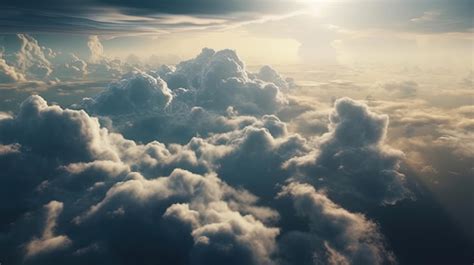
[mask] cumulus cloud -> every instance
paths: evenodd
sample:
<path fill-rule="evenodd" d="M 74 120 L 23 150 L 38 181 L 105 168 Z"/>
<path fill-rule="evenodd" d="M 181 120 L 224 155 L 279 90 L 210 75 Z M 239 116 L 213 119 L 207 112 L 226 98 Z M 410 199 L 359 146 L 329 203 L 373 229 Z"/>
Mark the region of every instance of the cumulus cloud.
<path fill-rule="evenodd" d="M 56 83 L 60 81 L 110 80 L 121 76 L 127 72 L 140 70 L 136 66 L 116 59 L 111 59 L 105 56 L 102 45 L 97 36 L 91 36 L 87 44 L 90 52 L 90 55 L 88 59 L 81 58 L 74 53 L 70 53 L 58 51 L 43 46 L 32 36 L 25 34 L 8 35 L 1 40 L 0 46 L 8 47 L 0 53 L 0 82 L 5 84 L 10 83 L 26 82 L 37 83 Z M 145 68 L 141 64 L 140 67 Z"/>
<path fill-rule="evenodd" d="M 90 35 L 87 43 L 90 53 L 89 61 L 93 63 L 95 63 L 99 62 L 103 59 L 104 55 L 103 56 L 104 50 L 103 46 L 98 37 L 99 36 L 94 35 Z"/>
<path fill-rule="evenodd" d="M 49 54 L 47 49 L 39 45 L 38 41 L 31 36 L 26 34 L 16 34 L 5 38 L 1 44 L 8 48 L 1 53 L 0 54 L 0 83 L 11 83 L 28 81 L 33 80 L 37 80 L 46 81 L 51 79 L 52 65 L 48 58 Z"/>
<path fill-rule="evenodd" d="M 334 110 L 330 116 L 329 132 L 323 135 L 320 140 L 319 149 L 307 155 L 289 160 L 286 166 L 294 169 L 304 176 L 316 179 L 322 178 L 323 184 L 329 187 L 329 193 L 344 197 L 344 194 L 357 197 L 359 201 L 378 203 L 392 204 L 411 195 L 405 185 L 405 177 L 398 169 L 404 154 L 384 144 L 388 123 L 388 115 L 379 115 L 370 111 L 366 105 L 347 98 L 340 98 L 334 104 Z"/>
<path fill-rule="evenodd" d="M 14 67 L 7 64 L 5 60 L 0 57 L 0 83 L 10 83 L 21 82 L 26 80 L 24 75 L 20 72 L 17 72 L 17 71 Z"/>
<path fill-rule="evenodd" d="M 159 140 L 165 142 L 187 143 L 194 136 L 207 137 L 214 133 L 222 133 L 242 128 L 256 122 L 263 115 L 276 113 L 283 108 L 288 106 L 288 100 L 280 90 L 291 86 L 272 69 L 272 75 L 265 81 L 258 79 L 257 75 L 246 72 L 244 64 L 238 57 L 234 51 L 226 50 L 216 52 L 210 49 L 204 49 L 196 58 L 179 63 L 176 67 L 163 65 L 155 71 L 130 73 L 123 76 L 121 81 L 111 85 L 103 92 L 92 99 L 85 99 L 79 106 L 96 115 L 108 115 L 113 122 L 114 128 L 130 139 L 146 142 L 153 140 Z M 127 119 L 120 117 L 127 114 Z"/>
<path fill-rule="evenodd" d="M 7 145 L 0 145 L 0 155 L 4 155 L 14 153 L 18 153 L 20 148 L 20 145 L 18 144 L 9 144 Z"/>
<path fill-rule="evenodd" d="M 5 115 L 0 121 L 0 212 L 0 255 L 13 264 L 26 260 L 35 264 L 97 264 L 112 263 L 116 264 L 147 263 L 158 260 L 172 264 L 339 264 L 382 264 L 393 261 L 392 255 L 386 246 L 377 226 L 365 216 L 341 207 L 355 208 L 351 201 L 365 205 L 393 204 L 410 195 L 399 167 L 403 153 L 388 146 L 385 141 L 389 117 L 371 111 L 366 105 L 347 98 L 337 100 L 330 114 L 326 110 L 309 112 L 299 119 L 310 119 L 312 124 L 292 123 L 307 128 L 303 136 L 297 133 L 279 116 L 282 110 L 299 114 L 306 109 L 295 100 L 291 101 L 284 91 L 292 86 L 270 67 L 264 67 L 257 73 L 249 73 L 234 51 L 205 49 L 196 58 L 180 63 L 176 67 L 164 66 L 147 73 L 136 71 L 127 74 L 94 97 L 85 99 L 71 109 L 49 104 L 41 96 L 31 96 L 24 101 L 15 115 Z M 87 62 L 87 72 L 91 65 L 106 65 Z"/>
<path fill-rule="evenodd" d="M 275 243 L 275 239 L 279 232 L 278 228 L 269 228 L 256 219 L 251 215 L 247 215 L 243 216 L 237 212 L 232 211 L 225 203 L 211 203 L 208 208 L 191 210 L 187 204 L 175 204 L 166 209 L 165 216 L 169 218 L 173 217 L 191 225 L 194 244 L 191 254 L 192 258 L 191 264 L 274 264 L 270 257 L 276 248 Z M 228 249 L 229 245 L 233 248 Z"/>
<path fill-rule="evenodd" d="M 54 235 L 54 231 L 59 214 L 63 211 L 63 203 L 56 201 L 52 201 L 47 204 L 44 207 L 46 211 L 46 217 L 45 226 L 43 231 L 41 237 L 37 238 L 33 238 L 26 246 L 26 253 L 27 257 L 35 256 L 45 252 L 54 251 L 59 249 L 66 248 L 72 243 L 70 239 L 66 236 L 62 235 Z"/>
<path fill-rule="evenodd" d="M 275 69 L 271 68 L 271 66 L 266 65 L 262 67 L 261 67 L 259 71 L 255 76 L 261 80 L 275 84 L 278 87 L 282 89 L 287 89 L 292 87 L 295 86 L 291 78 L 283 79 L 283 78 Z"/>
<path fill-rule="evenodd" d="M 61 54 L 54 57 L 55 61 L 59 62 L 55 67 L 53 71 L 52 75 L 62 80 L 81 80 L 85 79 L 88 72 L 87 68 L 88 66 L 86 62 L 75 55 L 76 54 Z"/>
<path fill-rule="evenodd" d="M 118 82 L 110 85 L 109 88 L 94 99 L 86 99 L 84 102 L 86 109 L 93 113 L 97 113 L 103 115 L 113 115 L 133 113 L 153 110 L 154 109 L 163 110 L 171 101 L 173 96 L 166 83 L 160 78 L 156 78 L 144 73 L 132 73 L 129 77 Z"/>
<path fill-rule="evenodd" d="M 40 255 L 47 260 L 60 250 L 68 251 L 65 260 L 78 259 L 87 252 L 92 251 L 103 257 L 108 256 L 106 248 L 115 248 L 127 247 L 129 251 L 159 257 L 169 250 L 175 249 L 173 253 L 178 257 L 183 250 L 192 256 L 182 256 L 197 264 L 218 264 L 222 261 L 240 260 L 254 264 L 270 263 L 278 229 L 269 227 L 265 223 L 269 216 L 277 215 L 272 210 L 254 206 L 256 199 L 249 193 L 232 188 L 213 175 L 197 175 L 179 168 L 193 168 L 197 162 L 194 153 L 178 146 L 168 148 L 156 141 L 143 146 L 124 139 L 119 135 L 111 134 L 99 126 L 98 120 L 87 115 L 84 111 L 64 110 L 57 106 L 49 106 L 40 96 L 32 96 L 23 103 L 17 116 L 1 120 L 1 144 L 14 143 L 2 146 L 2 163 L 5 167 L 1 176 L 3 189 L 12 190 L 15 195 L 10 197 L 18 208 L 2 207 L 3 215 L 9 219 L 21 218 L 21 213 L 36 204 L 29 199 L 34 194 L 42 200 L 58 196 L 67 202 L 82 201 L 77 205 L 72 205 L 66 210 L 65 221 L 59 224 L 58 217 L 63 208 L 63 203 L 52 202 L 47 205 L 47 221 L 41 237 L 31 239 L 26 247 L 28 256 Z M 97 233 L 93 231 L 112 219 L 118 223 L 131 221 L 130 216 L 136 216 L 139 223 L 132 221 L 143 232 L 168 221 L 160 218 L 146 226 L 142 214 L 171 216 L 171 210 L 165 210 L 177 202 L 189 204 L 190 209 L 199 209 L 200 221 L 182 232 L 190 238 L 195 237 L 195 242 L 187 250 L 181 249 L 183 241 L 178 240 L 170 248 L 145 250 L 132 247 L 134 241 L 104 248 L 97 242 L 114 242 L 114 234 L 118 232 L 114 229 Z M 55 236 L 53 228 L 57 225 L 68 226 L 71 221 L 81 233 Z M 135 240 L 162 240 L 167 237 L 165 230 L 149 237 L 136 236 Z M 168 159 L 169 177 L 157 177 L 157 169 L 166 167 Z M 16 167 L 17 163 L 29 163 L 28 168 L 23 169 Z M 188 221 L 175 218 L 173 222 L 178 222 L 187 227 Z M 73 248 L 66 250 L 61 248 L 77 241 Z M 15 240 L 20 240 L 23 236 L 14 233 Z M 131 170 L 142 170 L 146 177 Z M 13 195 L 5 190 L 1 195 Z M 25 179 L 16 179 L 22 173 Z M 38 173 L 44 178 L 34 178 Z M 210 210 L 207 215 L 202 209 Z M 215 220 L 216 213 L 221 217 Z M 82 253 L 78 257 L 74 253 Z"/>
<path fill-rule="evenodd" d="M 193 59 L 179 63 L 173 72 L 168 72 L 163 78 L 169 85 L 171 89 L 183 88 L 188 89 L 190 93 L 195 94 L 196 100 L 195 104 L 210 109 L 224 111 L 230 106 L 240 113 L 245 114 L 251 114 L 274 113 L 281 106 L 287 103 L 287 101 L 282 94 L 276 84 L 263 82 L 263 81 L 255 78 L 249 77 L 244 64 L 239 58 L 235 52 L 231 50 L 224 50 L 216 52 L 210 49 L 203 49 L 200 55 Z"/>
<path fill-rule="evenodd" d="M 282 188 L 283 189 L 279 196 L 289 196 L 298 215 L 308 219 L 309 227 L 309 231 L 305 233 L 295 231 L 287 234 L 287 238 L 283 242 L 282 247 L 287 256 L 289 264 L 386 264 L 395 263 L 393 254 L 385 249 L 383 239 L 376 224 L 369 220 L 363 215 L 349 212 L 333 202 L 324 194 L 315 190 L 311 185 L 296 183 L 292 183 Z M 299 241 L 304 241 L 308 243 L 304 248 L 314 255 L 307 256 L 297 256 L 289 255 L 287 250 L 300 243 Z"/>
<path fill-rule="evenodd" d="M 31 96 L 21 104 L 20 110 L 18 114 L 15 118 L 1 120 L 0 129 L 2 133 L 2 142 L 15 143 L 22 143 L 22 146 L 27 146 L 31 152 L 39 155 L 43 155 L 66 162 L 90 160 L 103 156 L 109 158 L 113 156 L 110 150 L 104 149 L 104 142 L 106 131 L 100 127 L 97 119 L 91 117 L 83 111 L 64 110 L 57 106 L 48 106 L 47 102 L 39 96 Z M 54 142 L 48 141 L 52 138 L 56 139 Z M 70 144 L 73 139 L 74 145 Z"/>
<path fill-rule="evenodd" d="M 43 48 L 39 44 L 37 40 L 30 36 L 25 34 L 16 34 L 20 42 L 20 47 L 18 51 L 15 55 L 15 66 L 19 69 L 24 73 L 28 75 L 32 78 L 41 79 L 47 78 L 52 72 L 51 65 L 45 54 Z"/>

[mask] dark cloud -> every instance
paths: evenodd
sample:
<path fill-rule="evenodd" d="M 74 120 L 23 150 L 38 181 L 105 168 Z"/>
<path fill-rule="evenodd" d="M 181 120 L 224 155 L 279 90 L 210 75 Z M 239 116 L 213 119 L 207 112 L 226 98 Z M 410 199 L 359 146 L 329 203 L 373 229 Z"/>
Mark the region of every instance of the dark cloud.
<path fill-rule="evenodd" d="M 144 145 L 124 138 L 101 127 L 98 120 L 81 110 L 71 110 L 49 105 L 40 96 L 32 96 L 23 103 L 18 115 L 0 120 L 2 179 L 2 196 L 8 196 L 8 204 L 2 205 L 1 210 L 6 219 L 1 225 L 2 236 L 0 242 L 7 262 L 17 263 L 46 264 L 53 262 L 80 263 L 86 260 L 94 264 L 124 264 L 141 261 L 147 263 L 157 259 L 179 264 L 278 264 L 280 251 L 278 219 L 283 208 L 271 202 L 278 191 L 278 183 L 283 184 L 288 175 L 281 172 L 281 165 L 291 157 L 309 152 L 304 139 L 297 135 L 289 135 L 285 125 L 276 116 L 266 115 L 243 128 L 205 138 L 194 138 L 186 145 L 171 144 L 167 145 L 154 141 Z M 377 265 L 385 256 L 383 246 L 362 245 L 353 250 L 351 240 L 358 240 L 359 234 L 353 239 L 348 234 L 355 233 L 351 223 L 336 221 L 338 228 L 325 234 L 318 234 L 319 228 L 313 231 L 323 242 L 327 241 L 329 245 L 311 250 L 334 259 L 339 256 L 346 260 L 359 259 L 359 249 L 365 248 L 374 258 L 365 260 Z M 324 197 L 324 204 L 320 207 L 337 210 L 328 197 Z M 371 223 L 362 217 L 355 215 L 364 226 L 373 227 Z M 365 231 L 364 236 L 377 238 L 378 233 Z M 261 199 L 243 189 L 234 187 L 243 187 L 255 192 Z M 347 236 L 334 241 L 339 232 Z M 296 209 L 304 216 L 306 209 Z M 285 219 L 294 217 L 285 214 Z M 316 235 L 309 238 L 312 243 Z"/>
<path fill-rule="evenodd" d="M 347 98 L 337 99 L 334 105 L 334 110 L 330 116 L 329 132 L 321 136 L 319 143 L 319 149 L 308 155 L 292 159 L 285 165 L 300 172 L 305 177 L 309 177 L 313 183 L 320 181 L 320 185 L 329 186 L 329 193 L 337 196 L 341 199 L 346 195 L 350 197 L 355 196 L 357 203 L 370 202 L 375 203 L 392 204 L 402 199 L 410 197 L 410 193 L 405 186 L 405 177 L 398 169 L 404 155 L 401 151 L 393 149 L 384 144 L 388 123 L 388 116 L 375 114 L 369 110 L 367 106 Z"/>
<path fill-rule="evenodd" d="M 285 249 L 292 249 L 299 245 L 301 240 L 306 243 L 305 250 L 314 253 L 313 256 L 294 256 L 290 255 L 286 256 L 288 264 L 391 264 L 396 263 L 393 254 L 385 249 L 383 236 L 380 233 L 377 225 L 368 220 L 364 215 L 352 213 L 342 208 L 330 200 L 324 193 L 318 192 L 310 185 L 295 183 L 285 186 L 279 196 L 289 196 L 298 215 L 308 220 L 309 231 L 305 233 L 302 231 L 296 231 L 286 234 L 286 238 L 282 242 L 283 251 L 288 251 Z"/>
<path fill-rule="evenodd" d="M 195 1 L 191 0 L 165 1 L 157 1 L 141 0 L 132 2 L 121 0 L 108 0 L 66 1 L 48 0 L 40 3 L 33 1 L 8 1 L 1 3 L 1 10 L 0 29 L 4 32 L 16 33 L 21 32 L 71 32 L 89 34 L 118 34 L 144 32 L 153 32 L 192 27 L 208 27 L 223 26 L 244 21 L 256 19 L 265 14 L 276 14 L 288 12 L 298 8 L 302 5 L 286 0 L 278 0 L 274 1 L 264 0 L 253 1 L 247 0 L 233 0 L 223 1 L 215 0 Z M 207 23 L 196 23 L 191 20 L 185 20 L 181 22 L 171 22 L 167 19 L 174 15 L 185 15 L 208 21 Z"/>
<path fill-rule="evenodd" d="M 183 247 L 188 249 L 181 263 L 178 258 L 173 259 L 180 264 L 190 259 L 192 264 L 217 264 L 224 260 L 246 261 L 250 264 L 271 264 L 270 256 L 275 247 L 275 239 L 279 229 L 265 226 L 267 216 L 275 216 L 272 210 L 252 206 L 256 200 L 248 193 L 231 188 L 214 175 L 197 175 L 179 168 L 193 168 L 195 161 L 191 152 L 177 146 L 169 149 L 156 141 L 143 146 L 124 139 L 119 135 L 111 134 L 99 126 L 97 119 L 89 117 L 84 111 L 70 110 L 48 105 L 41 97 L 33 96 L 23 103 L 19 114 L 15 117 L 4 119 L 0 121 L 2 150 L 2 196 L 8 196 L 10 203 L 1 207 L 6 224 L 2 222 L 2 231 L 8 227 L 14 226 L 0 241 L 3 247 L 12 242 L 24 243 L 26 248 L 18 248 L 18 244 L 4 249 L 11 252 L 12 260 L 25 258 L 27 262 L 38 264 L 60 261 L 80 262 L 90 256 L 99 259 L 109 257 L 109 262 L 118 259 L 127 264 L 127 258 L 118 253 L 125 247 L 130 258 L 135 255 L 161 258 L 167 255 L 177 257 Z M 185 239 L 194 240 L 194 244 L 183 245 L 181 239 L 166 248 L 159 244 L 155 248 L 143 249 L 138 242 L 160 241 L 170 236 L 163 229 L 147 236 L 145 232 L 161 225 L 171 225 L 185 233 Z M 46 221 L 38 233 L 25 235 L 19 230 L 30 219 L 22 215 L 28 211 L 47 203 L 52 198 L 57 198 L 46 206 Z M 124 228 L 137 234 L 127 236 L 127 241 L 115 242 L 115 235 Z M 186 209 L 203 215 L 194 220 L 185 217 Z M 160 169 L 169 165 L 170 176 L 160 178 Z M 104 230 L 99 228 L 110 222 L 115 224 Z M 188 203 L 187 209 L 173 203 Z M 168 224 L 162 215 L 173 220 Z M 26 163 L 27 167 L 17 167 L 21 163 Z M 136 170 L 142 171 L 149 180 Z"/>

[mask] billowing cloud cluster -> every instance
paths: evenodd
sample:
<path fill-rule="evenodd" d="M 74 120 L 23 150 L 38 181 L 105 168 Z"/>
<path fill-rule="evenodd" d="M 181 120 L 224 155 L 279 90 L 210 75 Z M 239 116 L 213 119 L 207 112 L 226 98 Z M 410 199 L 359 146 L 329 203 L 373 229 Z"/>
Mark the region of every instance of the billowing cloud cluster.
<path fill-rule="evenodd" d="M 325 194 L 316 191 L 312 186 L 306 184 L 292 183 L 287 186 L 285 186 L 279 196 L 290 196 L 293 200 L 293 204 L 297 214 L 308 220 L 309 230 L 307 233 L 296 231 L 287 234 L 282 247 L 286 249 L 296 248 L 303 243 L 306 251 L 315 255 L 312 257 L 306 254 L 307 260 L 298 260 L 298 257 L 288 256 L 293 259 L 291 264 L 329 264 L 333 265 L 340 264 L 389 264 L 394 262 L 394 256 L 384 248 L 384 243 L 376 225 L 372 222 L 366 219 L 363 215 L 351 213 L 332 202 Z"/>
<path fill-rule="evenodd" d="M 187 94 L 195 98 L 194 104 L 213 110 L 224 111 L 230 106 L 240 113 L 245 114 L 256 114 L 273 113 L 282 105 L 287 103 L 278 86 L 282 84 L 286 86 L 286 82 L 280 79 L 277 80 L 276 84 L 272 82 L 279 77 L 269 76 L 267 80 L 262 80 L 252 76 L 246 71 L 244 63 L 239 59 L 235 51 L 229 50 L 224 50 L 216 52 L 210 49 L 203 49 L 200 55 L 195 58 L 188 61 L 182 62 L 176 66 L 176 69 L 170 68 L 163 77 L 172 89 L 176 89 L 183 88 L 187 90 Z"/>
<path fill-rule="evenodd" d="M 0 255 L 4 261 L 13 264 L 121 264 L 161 262 L 165 264 L 386 264 L 395 262 L 377 225 L 365 216 L 345 209 L 348 200 L 358 198 L 361 203 L 394 203 L 410 194 L 403 183 L 404 175 L 397 170 L 402 154 L 383 143 L 389 118 L 371 112 L 366 105 L 347 98 L 337 100 L 329 120 L 328 132 L 319 137 L 305 137 L 291 131 L 279 117 L 280 109 L 291 107 L 283 91 L 291 86 L 276 71 L 266 66 L 257 74 L 249 73 L 234 51 L 205 49 L 194 59 L 146 73 L 133 71 L 92 99 L 85 99 L 71 109 L 50 105 L 41 96 L 31 96 L 22 103 L 16 115 L 4 115 L 0 121 L 0 212 Z"/>
<path fill-rule="evenodd" d="M 330 116 L 329 132 L 321 136 L 318 149 L 310 154 L 302 157 L 295 158 L 289 161 L 286 166 L 296 168 L 305 179 L 309 175 L 316 177 L 329 187 L 329 192 L 338 196 L 347 193 L 361 201 L 379 203 L 392 204 L 411 195 L 405 186 L 405 176 L 399 172 L 399 166 L 404 154 L 383 144 L 388 124 L 388 116 L 375 114 L 369 110 L 367 106 L 347 98 L 337 99 L 334 105 L 334 110 Z"/>
<path fill-rule="evenodd" d="M 37 40 L 26 34 L 17 34 L 15 39 L 13 41 L 15 46 L 13 50 L 0 56 L 0 81 L 3 83 L 9 83 L 25 81 L 31 79 L 38 79 L 47 80 L 52 72 L 51 64 L 47 58 L 48 54 L 47 48 L 42 47 L 38 44 Z"/>
<path fill-rule="evenodd" d="M 89 58 L 83 59 L 72 53 L 63 53 L 40 45 L 38 41 L 30 35 L 25 34 L 5 35 L 0 42 L 0 84 L 6 84 L 27 82 L 44 83 L 55 83 L 59 81 L 89 80 L 118 78 L 125 73 L 134 70 L 133 66 L 125 62 L 110 59 L 104 55 L 104 49 L 98 37 L 92 35 L 87 42 L 90 54 Z"/>
<path fill-rule="evenodd" d="M 84 100 L 85 107 L 92 113 L 99 113 L 103 115 L 109 115 L 128 114 L 138 112 L 142 110 L 149 111 L 154 109 L 163 110 L 171 101 L 173 96 L 166 83 L 160 78 L 155 78 L 149 75 L 142 73 L 132 73 L 129 77 L 118 82 L 110 85 L 107 90 L 94 99 L 88 99 Z"/>
<path fill-rule="evenodd" d="M 5 60 L 0 57 L 0 83 L 14 83 L 18 82 L 25 81 L 25 78 L 23 74 L 16 71 L 16 69 L 12 66 L 8 65 Z"/>
<path fill-rule="evenodd" d="M 157 70 L 146 73 L 138 72 L 125 75 L 119 83 L 110 85 L 104 92 L 91 99 L 86 99 L 79 105 L 89 112 L 97 115 L 106 116 L 114 122 L 114 127 L 128 138 L 145 142 L 158 139 L 167 142 L 187 143 L 194 136 L 208 136 L 212 134 L 232 131 L 257 122 L 257 117 L 267 114 L 275 114 L 280 110 L 288 105 L 288 100 L 281 90 L 290 86 L 281 76 L 268 66 L 263 67 L 264 71 L 272 73 L 265 76 L 266 81 L 259 79 L 260 74 L 253 74 L 247 71 L 244 64 L 232 50 L 224 50 L 216 52 L 210 49 L 204 49 L 196 58 L 182 62 L 175 67 L 163 65 Z M 129 115 L 125 120 L 122 115 Z"/>

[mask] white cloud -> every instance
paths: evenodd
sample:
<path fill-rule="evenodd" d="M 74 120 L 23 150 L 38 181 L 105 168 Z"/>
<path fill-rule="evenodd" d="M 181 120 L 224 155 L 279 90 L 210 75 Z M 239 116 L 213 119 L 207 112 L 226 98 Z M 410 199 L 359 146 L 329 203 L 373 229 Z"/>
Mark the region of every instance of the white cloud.
<path fill-rule="evenodd" d="M 32 257 L 38 255 L 42 253 L 53 251 L 60 249 L 67 248 L 72 242 L 67 236 L 63 235 L 54 235 L 54 230 L 57 224 L 57 218 L 61 213 L 63 209 L 63 203 L 56 201 L 52 201 L 44 206 L 46 213 L 46 217 L 45 226 L 43 231 L 41 237 L 37 238 L 33 238 L 26 246 L 26 253 L 27 257 Z"/>
<path fill-rule="evenodd" d="M 10 83 L 21 82 L 26 80 L 24 75 L 12 66 L 8 65 L 5 60 L 0 57 L 0 83 Z"/>
<path fill-rule="evenodd" d="M 101 61 L 104 57 L 104 49 L 102 44 L 99 39 L 97 35 L 90 35 L 87 43 L 90 53 L 89 61 L 92 63 L 97 63 Z"/>
<path fill-rule="evenodd" d="M 420 17 L 416 17 L 409 20 L 412 22 L 419 23 L 425 22 L 429 22 L 437 19 L 441 14 L 439 11 L 425 11 Z"/>

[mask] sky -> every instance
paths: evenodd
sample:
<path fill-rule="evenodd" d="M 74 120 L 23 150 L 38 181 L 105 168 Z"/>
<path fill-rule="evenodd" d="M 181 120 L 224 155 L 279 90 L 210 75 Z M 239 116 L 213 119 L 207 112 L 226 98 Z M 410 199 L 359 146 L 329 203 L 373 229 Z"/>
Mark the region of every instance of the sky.
<path fill-rule="evenodd" d="M 446 265 L 471 264 L 474 259 L 474 165 L 474 1 L 470 0 L 145 0 L 74 0 L 16 1 L 8 0 L 0 2 L 0 199 L 0 264 L 135 264 L 196 265 L 228 264 L 245 265 L 340 265 L 433 264 Z"/>

